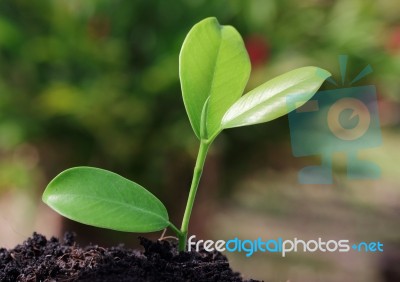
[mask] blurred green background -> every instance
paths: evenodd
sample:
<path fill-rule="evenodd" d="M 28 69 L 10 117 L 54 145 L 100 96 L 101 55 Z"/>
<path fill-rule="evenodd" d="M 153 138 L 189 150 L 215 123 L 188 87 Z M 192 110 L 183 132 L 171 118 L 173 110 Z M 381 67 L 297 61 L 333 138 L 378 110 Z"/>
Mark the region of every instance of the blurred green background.
<path fill-rule="evenodd" d="M 297 181 L 297 171 L 305 165 L 318 162 L 318 157 L 299 159 L 292 157 L 287 116 L 266 124 L 226 131 L 216 141 L 210 153 L 196 203 L 190 232 L 201 238 L 226 239 L 237 236 L 247 239 L 260 237 L 309 238 L 324 237 L 357 240 L 380 240 L 394 246 L 400 242 L 400 179 L 398 166 L 400 133 L 400 2 L 395 0 L 290 0 L 208 1 L 202 0 L 156 1 L 90 0 L 47 1 L 2 0 L 0 7 L 0 246 L 11 247 L 21 242 L 35 230 L 49 236 L 61 236 L 65 230 L 77 231 L 79 242 L 110 245 L 123 242 L 132 247 L 137 241 L 135 234 L 124 234 L 86 227 L 63 219 L 41 204 L 40 195 L 49 180 L 64 169 L 79 165 L 97 166 L 114 171 L 147 187 L 165 203 L 174 222 L 179 225 L 185 204 L 198 145 L 186 116 L 181 97 L 178 73 L 178 55 L 185 35 L 194 24 L 207 16 L 216 16 L 221 23 L 235 26 L 243 36 L 252 62 L 252 74 L 248 85 L 250 89 L 279 74 L 301 66 L 314 65 L 327 69 L 339 78 L 338 54 L 349 54 L 349 80 L 369 63 L 375 71 L 358 85 L 377 85 L 384 145 L 365 152 L 365 156 L 374 160 L 382 167 L 382 178 L 376 181 L 348 181 L 342 172 L 346 161 L 342 155 L 335 156 L 335 184 L 330 186 L 300 185 Z M 246 277 L 271 281 L 382 281 L 382 261 L 386 261 L 385 254 L 315 254 L 296 253 L 286 258 L 263 254 L 248 258 L 240 254 L 229 254 L 232 266 Z"/>

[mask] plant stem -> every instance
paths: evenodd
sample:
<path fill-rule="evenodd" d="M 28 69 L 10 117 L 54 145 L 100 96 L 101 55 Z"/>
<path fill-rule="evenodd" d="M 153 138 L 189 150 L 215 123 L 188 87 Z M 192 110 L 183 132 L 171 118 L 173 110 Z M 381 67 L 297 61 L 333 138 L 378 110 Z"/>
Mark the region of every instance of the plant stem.
<path fill-rule="evenodd" d="M 179 240 L 179 242 L 181 241 L 183 237 L 183 233 L 173 224 L 170 222 L 169 221 L 169 226 L 176 234 Z"/>
<path fill-rule="evenodd" d="M 186 248 L 186 244 L 188 231 L 189 222 L 196 194 L 199 184 L 207 154 L 211 142 L 207 140 L 201 140 L 200 146 L 195 166 L 191 185 L 189 193 L 188 199 L 183 218 L 181 228 L 181 233 L 182 237 L 179 238 L 179 250 L 183 252 Z"/>

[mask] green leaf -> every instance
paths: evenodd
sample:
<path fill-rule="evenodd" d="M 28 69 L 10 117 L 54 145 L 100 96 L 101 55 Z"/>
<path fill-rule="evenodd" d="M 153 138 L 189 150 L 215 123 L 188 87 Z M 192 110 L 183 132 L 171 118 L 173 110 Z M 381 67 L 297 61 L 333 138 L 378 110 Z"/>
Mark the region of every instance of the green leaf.
<path fill-rule="evenodd" d="M 302 103 L 296 103 L 296 107 L 300 107 L 314 95 L 326 78 L 332 75 L 325 70 L 315 67 L 310 66 L 296 69 L 279 76 L 261 85 L 243 96 L 235 103 L 231 106 L 224 116 L 221 125 L 222 129 L 251 125 L 270 121 L 286 114 L 295 108 L 289 108 L 286 102 L 287 98 L 291 95 L 300 95 Z"/>
<path fill-rule="evenodd" d="M 137 184 L 119 175 L 112 172 L 97 168 L 87 167 L 75 167 L 67 170 L 61 173 L 50 182 L 45 191 L 42 198 L 45 203 L 62 215 L 70 219 L 86 224 L 120 231 L 135 232 L 149 232 L 161 230 L 169 225 L 167 210 L 161 202 L 152 194 L 144 188 Z"/>
<path fill-rule="evenodd" d="M 216 134 L 220 130 L 221 120 L 227 109 L 241 96 L 249 78 L 251 68 L 249 58 L 242 39 L 239 33 L 231 26 L 220 26 L 216 18 L 207 18 L 194 26 L 190 31 L 184 41 L 180 54 L 179 71 L 184 103 L 191 124 L 196 136 L 200 139 L 205 139 Z M 207 108 L 206 129 L 202 134 L 201 130 L 201 117 L 205 102 L 210 97 Z"/>

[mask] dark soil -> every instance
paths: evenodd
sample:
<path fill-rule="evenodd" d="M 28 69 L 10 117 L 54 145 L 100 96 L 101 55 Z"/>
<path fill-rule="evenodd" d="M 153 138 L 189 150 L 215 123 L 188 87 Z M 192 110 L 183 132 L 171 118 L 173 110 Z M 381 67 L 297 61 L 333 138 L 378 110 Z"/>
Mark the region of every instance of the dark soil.
<path fill-rule="evenodd" d="M 104 248 L 97 246 L 88 246 L 84 248 L 77 246 L 73 235 L 69 233 L 64 236 L 63 243 L 54 237 L 49 240 L 39 234 L 35 233 L 23 243 L 10 250 L 0 249 L 0 281 L 135 281 L 244 281 L 239 273 L 232 271 L 226 257 L 218 252 L 178 252 L 175 243 L 167 241 L 159 241 L 153 242 L 144 238 L 140 238 L 141 244 L 144 248 L 144 252 L 123 248 L 123 246 Z"/>

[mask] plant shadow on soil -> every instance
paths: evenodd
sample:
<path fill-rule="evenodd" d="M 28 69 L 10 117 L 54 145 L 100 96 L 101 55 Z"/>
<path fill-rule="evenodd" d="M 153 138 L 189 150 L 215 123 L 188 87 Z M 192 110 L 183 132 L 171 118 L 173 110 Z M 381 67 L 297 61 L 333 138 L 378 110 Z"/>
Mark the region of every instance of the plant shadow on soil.
<path fill-rule="evenodd" d="M 56 238 L 47 239 L 42 235 L 35 233 L 23 243 L 10 250 L 0 248 L 0 281 L 151 281 L 254 281 L 258 280 L 243 280 L 240 274 L 232 270 L 226 257 L 218 252 L 207 252 L 203 250 L 196 252 L 178 252 L 176 242 L 164 240 L 154 242 L 140 236 L 140 243 L 144 248 L 144 252 L 125 248 L 121 245 L 109 248 L 104 248 L 94 245 L 81 248 L 75 244 L 75 235 L 71 233 L 66 233 L 62 242 Z"/>

